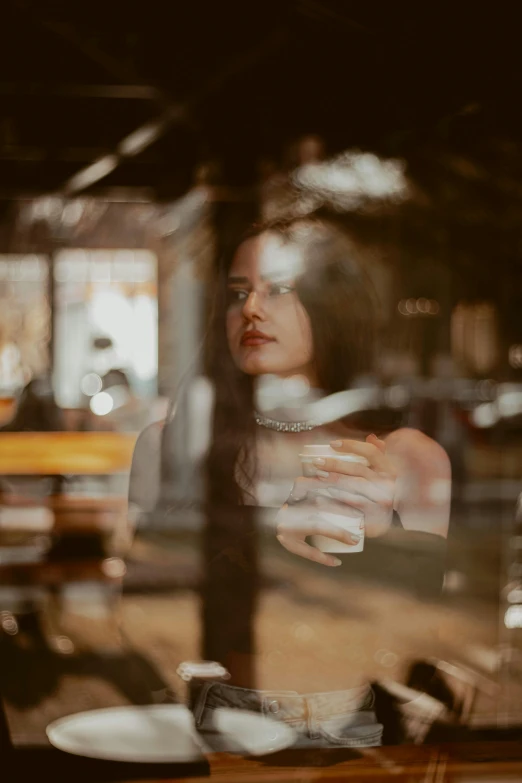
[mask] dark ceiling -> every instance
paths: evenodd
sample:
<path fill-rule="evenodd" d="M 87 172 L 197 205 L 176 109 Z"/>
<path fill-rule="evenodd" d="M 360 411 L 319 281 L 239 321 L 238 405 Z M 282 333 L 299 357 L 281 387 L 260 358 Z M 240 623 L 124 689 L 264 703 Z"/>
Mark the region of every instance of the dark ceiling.
<path fill-rule="evenodd" d="M 124 138 L 145 124 L 163 117 L 163 135 L 137 156 L 122 158 L 114 171 L 91 187 L 92 193 L 107 188 L 151 188 L 158 197 L 176 197 L 190 186 L 198 163 L 215 161 L 222 180 L 233 185 L 253 182 L 261 159 L 282 163 L 290 142 L 303 133 L 321 133 L 331 153 L 354 146 L 405 156 L 436 137 L 455 149 L 471 154 L 482 138 L 501 135 L 517 140 L 521 130 L 518 104 L 522 75 L 517 2 L 457 3 L 326 0 L 264 0 L 260 3 L 207 0 L 127 2 L 112 0 L 81 2 L 38 0 L 3 0 L 0 30 L 0 198 L 62 189 L 74 174 L 103 156 L 114 153 Z"/>

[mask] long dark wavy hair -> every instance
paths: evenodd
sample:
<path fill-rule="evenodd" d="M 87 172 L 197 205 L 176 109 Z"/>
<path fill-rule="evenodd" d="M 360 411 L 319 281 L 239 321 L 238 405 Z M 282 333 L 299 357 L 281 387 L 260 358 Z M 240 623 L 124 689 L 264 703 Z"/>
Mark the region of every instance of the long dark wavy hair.
<path fill-rule="evenodd" d="M 354 379 L 373 368 L 376 336 L 376 295 L 364 262 L 364 252 L 343 229 L 330 218 L 314 217 L 257 225 L 242 235 L 219 267 L 216 283 L 216 295 L 207 346 L 208 373 L 214 384 L 216 396 L 212 444 L 208 458 L 207 471 L 213 498 L 236 504 L 242 504 L 246 492 L 253 488 L 255 468 L 254 444 L 255 438 L 253 378 L 240 371 L 235 365 L 229 349 L 226 332 L 227 298 L 227 277 L 236 253 L 243 242 L 266 233 L 276 234 L 283 243 L 295 246 L 301 255 L 304 270 L 295 283 L 297 294 L 310 319 L 312 335 L 315 372 L 322 394 L 329 395 L 350 388 Z"/>
<path fill-rule="evenodd" d="M 216 295 L 206 349 L 207 370 L 215 388 L 215 407 L 212 438 L 206 464 L 207 493 L 206 514 L 204 601 L 204 656 L 226 663 L 236 684 L 251 687 L 254 680 L 252 657 L 254 647 L 252 617 L 255 613 L 257 589 L 257 568 L 253 506 L 248 501 L 248 495 L 253 496 L 256 470 L 255 448 L 254 390 L 253 378 L 240 371 L 235 365 L 229 349 L 226 332 L 227 298 L 227 277 L 237 250 L 244 241 L 268 232 L 277 235 L 281 241 L 296 247 L 302 257 L 304 271 L 295 283 L 298 296 L 310 319 L 313 342 L 315 372 L 322 392 L 327 395 L 350 388 L 354 378 L 372 368 L 374 359 L 376 300 L 373 287 L 365 268 L 363 251 L 332 219 L 317 216 L 255 226 L 240 237 L 219 266 L 215 287 Z"/>

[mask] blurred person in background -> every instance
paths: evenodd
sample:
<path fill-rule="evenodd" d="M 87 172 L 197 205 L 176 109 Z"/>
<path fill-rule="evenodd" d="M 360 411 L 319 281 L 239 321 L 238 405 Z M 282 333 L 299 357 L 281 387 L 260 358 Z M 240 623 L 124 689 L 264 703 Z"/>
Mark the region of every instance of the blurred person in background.
<path fill-rule="evenodd" d="M 308 539 L 319 534 L 355 548 L 360 539 L 325 518 L 327 513 L 359 518 L 366 544 L 358 559 L 356 573 L 394 571 L 404 586 L 418 595 L 436 595 L 442 586 L 450 497 L 450 470 L 448 456 L 438 444 L 418 431 L 402 429 L 387 433 L 366 431 L 363 418 L 348 407 L 344 414 L 333 401 L 374 365 L 376 303 L 372 285 L 366 274 L 362 250 L 331 220 L 314 217 L 257 228 L 241 240 L 219 273 L 215 314 L 208 334 L 207 357 L 215 398 L 211 442 L 206 462 L 205 572 L 203 576 L 203 655 L 226 666 L 231 680 L 204 688 L 194 708 L 198 725 L 205 727 L 216 705 L 268 711 L 277 719 L 289 721 L 299 733 L 299 747 L 380 746 L 384 728 L 375 710 L 375 696 L 363 663 L 341 644 L 325 658 L 320 627 L 308 629 L 317 642 L 307 663 L 302 661 L 302 648 L 290 628 L 280 628 L 271 650 L 263 658 L 263 691 L 252 688 L 256 663 L 254 632 L 247 618 L 255 616 L 258 605 L 260 559 L 257 519 L 260 506 L 272 506 L 272 530 L 290 558 L 300 557 L 326 569 L 337 568 L 348 575 L 355 564 L 353 555 L 340 557 L 319 550 Z M 163 428 L 157 424 L 144 431 L 137 442 L 131 476 L 130 501 L 148 514 L 169 507 L 170 466 L 160 457 L 177 425 L 175 414 Z M 315 475 L 303 478 L 299 453 L 309 444 L 329 444 L 340 457 L 347 452 L 365 458 L 367 465 L 342 461 L 333 455 L 315 462 Z M 289 406 L 279 402 L 279 418 L 272 412 L 270 418 L 260 412 L 260 393 L 267 378 L 277 385 L 280 398 L 287 394 Z M 415 558 L 392 546 L 383 561 L 372 543 L 400 533 L 414 540 Z M 320 424 L 298 417 L 319 400 L 332 415 Z M 342 601 L 350 586 L 333 579 L 330 587 Z M 307 665 L 306 692 L 297 684 L 296 673 Z M 299 408 L 295 407 L 295 384 L 299 387 Z"/>
<path fill-rule="evenodd" d="M 113 430 L 127 432 L 139 432 L 153 420 L 154 412 L 151 408 L 150 401 L 146 401 L 135 394 L 132 383 L 127 372 L 121 368 L 111 366 L 110 362 L 115 358 L 112 340 L 106 337 L 98 337 L 92 342 L 95 352 L 94 371 L 93 375 L 100 384 L 99 390 L 91 396 L 86 397 L 89 401 L 90 413 L 89 417 L 83 421 L 85 429 L 106 430 Z"/>
<path fill-rule="evenodd" d="M 0 428 L 0 432 L 57 432 L 66 430 L 66 423 L 63 411 L 56 403 L 50 377 L 43 375 L 28 382 L 20 393 L 13 418 Z M 61 492 L 65 478 L 61 476 L 2 476 L 0 480 L 2 491 L 16 491 L 28 495 L 44 496 L 51 492 Z"/>
<path fill-rule="evenodd" d="M 50 379 L 47 375 L 31 380 L 21 391 L 13 418 L 6 424 L 0 428 L 1 432 L 44 432 L 61 431 L 65 429 L 65 423 L 63 413 L 56 403 Z"/>

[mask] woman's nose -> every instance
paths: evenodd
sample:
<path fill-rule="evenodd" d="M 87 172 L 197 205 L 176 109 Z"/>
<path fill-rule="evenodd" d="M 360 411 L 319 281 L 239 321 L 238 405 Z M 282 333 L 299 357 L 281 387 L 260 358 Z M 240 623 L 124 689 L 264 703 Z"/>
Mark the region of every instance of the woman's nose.
<path fill-rule="evenodd" d="M 263 320 L 265 315 L 262 296 L 259 292 L 251 291 L 244 304 L 243 311 L 244 316 L 248 319 L 256 318 Z"/>

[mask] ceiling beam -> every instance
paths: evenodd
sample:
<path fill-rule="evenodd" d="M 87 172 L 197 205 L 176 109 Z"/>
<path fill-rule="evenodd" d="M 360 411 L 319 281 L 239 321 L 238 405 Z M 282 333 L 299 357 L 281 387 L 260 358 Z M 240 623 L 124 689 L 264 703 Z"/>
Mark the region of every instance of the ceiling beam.
<path fill-rule="evenodd" d="M 21 96 L 79 98 L 99 98 L 137 100 L 151 100 L 158 101 L 161 97 L 159 90 L 152 85 L 128 84 L 100 84 L 94 85 L 90 84 L 54 83 L 34 83 L 0 82 L 0 96 Z"/>
<path fill-rule="evenodd" d="M 141 153 L 159 139 L 174 122 L 179 120 L 182 115 L 181 110 L 170 110 L 153 120 L 142 125 L 122 139 L 113 152 L 97 158 L 88 165 L 77 172 L 65 182 L 61 191 L 67 196 L 72 196 L 88 188 L 113 172 L 124 159 L 132 158 Z"/>
<path fill-rule="evenodd" d="M 61 193 L 66 196 L 72 196 L 83 191 L 106 177 L 116 169 L 123 160 L 139 154 L 163 135 L 173 124 L 186 121 L 195 107 L 205 101 L 208 97 L 222 88 L 225 83 L 238 73 L 248 68 L 271 51 L 278 48 L 286 38 L 286 31 L 278 28 L 271 35 L 232 58 L 218 71 L 212 75 L 192 97 L 182 105 L 174 103 L 170 97 L 158 89 L 157 94 L 157 102 L 162 108 L 160 115 L 139 127 L 123 139 L 111 153 L 98 157 L 67 180 L 61 189 Z M 12 5 L 46 30 L 75 48 L 113 77 L 125 83 L 138 82 L 134 69 L 86 40 L 69 24 L 43 17 L 41 8 L 29 0 L 11 0 Z"/>
<path fill-rule="evenodd" d="M 314 0 L 298 0 L 295 6 L 296 10 L 305 16 L 322 21 L 326 20 L 338 28 L 354 33 L 372 36 L 375 36 L 379 32 L 364 25 L 358 22 L 344 13 L 340 13 L 332 8 Z"/>
<path fill-rule="evenodd" d="M 80 51 L 89 59 L 115 78 L 124 82 L 134 79 L 134 75 L 131 68 L 113 55 L 106 52 L 77 32 L 72 25 L 46 17 L 50 10 L 30 0 L 11 0 L 11 4 L 22 14 L 29 16 L 32 21 L 45 29 L 49 32 L 65 41 L 74 48 Z"/>
<path fill-rule="evenodd" d="M 67 163 L 88 163 L 102 158 L 106 155 L 111 154 L 111 150 L 105 147 L 66 147 L 56 148 L 44 146 L 17 146 L 12 145 L 8 146 L 0 146 L 0 161 L 28 163 L 32 162 L 52 164 L 56 162 Z M 164 158 L 151 152 L 137 162 L 147 164 L 156 164 L 165 163 Z M 136 140 L 135 134 L 131 134 L 127 139 L 127 144 L 129 139 L 132 147 L 132 137 L 139 143 L 139 136 Z"/>
<path fill-rule="evenodd" d="M 251 67 L 270 52 L 280 47 L 286 39 L 286 30 L 278 29 L 256 45 L 230 59 L 223 67 L 210 77 L 200 89 L 182 106 L 171 106 L 155 119 L 141 126 L 122 140 L 113 153 L 98 159 L 74 175 L 63 185 L 62 192 L 67 196 L 72 196 L 84 190 L 113 172 L 124 159 L 139 154 L 167 132 L 174 124 L 186 119 L 193 113 L 194 109 L 223 87 L 225 83 L 237 74 Z"/>
<path fill-rule="evenodd" d="M 67 147 L 56 149 L 40 146 L 26 146 L 11 145 L 7 146 L 0 146 L 0 161 L 29 162 L 48 162 L 52 163 L 57 161 L 64 162 L 79 163 L 88 162 L 103 156 L 107 153 L 107 149 L 94 147 Z"/>
<path fill-rule="evenodd" d="M 139 186 L 126 186 L 122 187 L 99 188 L 93 196 L 102 201 L 113 203 L 151 203 L 154 199 L 154 191 L 150 188 Z M 0 201 L 15 201 L 20 202 L 33 201 L 38 198 L 45 197 L 50 194 L 41 190 L 33 190 L 1 187 L 0 190 Z"/>
<path fill-rule="evenodd" d="M 170 96 L 158 89 L 156 100 L 161 109 L 160 116 L 146 123 L 121 140 L 114 152 L 94 160 L 87 166 L 81 169 L 65 182 L 61 190 L 64 195 L 71 196 L 84 190 L 107 176 L 116 169 L 122 160 L 140 153 L 160 137 L 174 122 L 178 122 L 186 118 L 188 108 L 173 102 Z M 83 37 L 69 24 L 43 17 L 41 6 L 36 7 L 30 0 L 11 0 L 13 6 L 41 27 L 72 46 L 114 78 L 125 83 L 135 83 L 140 81 L 132 67 L 109 54 Z"/>
<path fill-rule="evenodd" d="M 103 70 L 114 79 L 125 84 L 139 84 L 141 81 L 132 66 L 102 49 L 77 31 L 73 25 L 45 16 L 46 9 L 31 0 L 10 0 L 13 7 L 43 29 L 65 42 Z M 157 88 L 154 100 L 163 108 L 172 108 L 173 102 L 171 96 Z"/>

